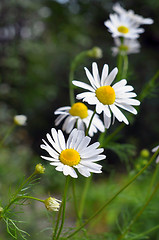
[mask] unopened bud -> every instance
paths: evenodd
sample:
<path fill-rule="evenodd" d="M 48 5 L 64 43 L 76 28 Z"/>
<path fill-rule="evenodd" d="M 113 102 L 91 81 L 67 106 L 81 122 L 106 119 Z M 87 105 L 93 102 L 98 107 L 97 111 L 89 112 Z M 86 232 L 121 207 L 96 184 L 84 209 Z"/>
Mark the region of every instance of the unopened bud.
<path fill-rule="evenodd" d="M 150 152 L 146 149 L 142 149 L 140 153 L 141 157 L 146 158 L 148 158 L 150 156 Z"/>
<path fill-rule="evenodd" d="M 24 115 L 17 115 L 15 116 L 14 117 L 14 123 L 17 125 L 21 126 L 25 126 L 26 125 L 27 117 Z"/>
<path fill-rule="evenodd" d="M 92 49 L 87 52 L 89 53 L 87 53 L 89 57 L 98 58 L 102 58 L 103 55 L 102 50 L 101 48 L 97 47 L 93 47 Z"/>
<path fill-rule="evenodd" d="M 36 165 L 35 169 L 35 173 L 38 174 L 42 174 L 46 171 L 45 170 L 44 166 L 40 163 Z"/>
<path fill-rule="evenodd" d="M 50 197 L 48 198 L 43 202 L 45 203 L 45 207 L 46 207 L 48 211 L 59 211 L 61 201 L 55 198 Z"/>

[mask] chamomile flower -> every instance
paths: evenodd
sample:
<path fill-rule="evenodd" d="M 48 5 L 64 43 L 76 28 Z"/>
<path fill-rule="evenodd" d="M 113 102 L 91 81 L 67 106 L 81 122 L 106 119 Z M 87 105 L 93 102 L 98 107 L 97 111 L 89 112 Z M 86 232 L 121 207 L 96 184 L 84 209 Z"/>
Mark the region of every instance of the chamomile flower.
<path fill-rule="evenodd" d="M 115 44 L 115 47 L 112 47 L 112 55 L 115 56 L 119 53 L 122 55 L 129 54 L 138 53 L 140 50 L 140 42 L 139 44 L 138 40 L 134 39 L 126 39 L 126 37 L 123 41 L 123 44 L 119 38 L 115 38 L 114 40 Z"/>
<path fill-rule="evenodd" d="M 56 131 L 53 127 L 51 130 L 51 135 L 47 133 L 46 137 L 49 143 L 48 143 L 43 139 L 43 143 L 40 147 L 45 150 L 51 156 L 40 156 L 44 159 L 50 161 L 50 165 L 55 166 L 57 171 L 63 172 L 65 176 L 69 175 L 74 178 L 78 177 L 76 172 L 76 168 L 80 174 L 88 178 L 92 173 L 101 173 L 102 166 L 96 163 L 101 160 L 106 158 L 106 156 L 101 154 L 104 149 L 102 148 L 98 148 L 100 144 L 96 142 L 88 146 L 92 138 L 85 136 L 84 131 L 75 129 L 71 132 L 66 142 L 63 134 L 61 130 Z"/>
<path fill-rule="evenodd" d="M 126 10 L 122 7 L 121 7 L 119 3 L 115 3 L 113 6 L 113 10 L 120 15 L 126 15 L 132 20 L 133 20 L 136 25 L 137 26 L 145 24 L 146 25 L 153 24 L 154 21 L 150 18 L 145 18 L 140 15 L 134 13 L 134 11 L 130 9 L 131 10 L 126 11 L 128 10 Z"/>
<path fill-rule="evenodd" d="M 152 149 L 152 152 L 156 152 L 158 150 L 159 146 L 159 145 L 155 147 Z M 159 154 L 156 159 L 156 163 L 159 163 Z"/>
<path fill-rule="evenodd" d="M 144 30 L 143 28 L 139 28 L 134 22 L 134 21 L 125 14 L 121 15 L 115 14 L 110 14 L 110 20 L 105 21 L 104 24 L 112 34 L 112 37 L 116 38 L 117 37 L 122 37 L 126 38 L 135 39 L 139 37 L 139 34 L 144 32 Z"/>
<path fill-rule="evenodd" d="M 56 118 L 55 123 L 56 126 L 60 124 L 63 119 L 65 119 L 62 129 L 62 130 L 67 132 L 65 133 L 70 133 L 72 130 L 75 124 L 77 123 L 77 129 L 85 131 L 85 128 L 88 128 L 91 118 L 93 114 L 93 111 L 88 109 L 86 105 L 85 104 L 81 102 L 77 102 L 72 105 L 72 107 L 68 106 L 59 108 L 53 113 L 56 115 L 60 115 Z M 88 134 L 89 136 L 93 136 L 98 130 L 102 132 L 104 132 L 105 128 L 102 122 L 97 114 L 95 114 L 92 121 Z"/>
<path fill-rule="evenodd" d="M 26 125 L 27 117 L 24 115 L 18 115 L 14 116 L 14 120 L 13 118 L 15 124 L 21 126 L 25 126 Z"/>
<path fill-rule="evenodd" d="M 123 122 L 128 125 L 128 121 L 124 114 L 118 109 L 121 108 L 130 112 L 134 114 L 138 114 L 136 110 L 132 105 L 136 106 L 141 105 L 139 101 L 135 99 L 132 98 L 137 96 L 134 92 L 130 92 L 133 90 L 133 86 L 127 85 L 127 80 L 123 79 L 111 86 L 110 86 L 115 78 L 119 69 L 115 68 L 111 71 L 109 75 L 108 74 L 108 66 L 106 63 L 103 68 L 101 79 L 100 78 L 97 64 L 94 62 L 92 65 L 92 69 L 93 75 L 91 74 L 87 68 L 85 68 L 86 74 L 90 82 L 91 86 L 85 83 L 78 81 L 73 81 L 74 85 L 82 88 L 88 90 L 87 92 L 81 93 L 76 96 L 77 99 L 82 99 L 87 102 L 87 103 L 92 105 L 96 105 L 96 112 L 99 114 L 103 112 L 104 119 L 104 123 L 106 128 L 110 128 L 109 127 L 111 123 L 111 111 L 113 114 L 113 119 L 114 121 L 114 117 L 118 119 L 119 122 Z"/>

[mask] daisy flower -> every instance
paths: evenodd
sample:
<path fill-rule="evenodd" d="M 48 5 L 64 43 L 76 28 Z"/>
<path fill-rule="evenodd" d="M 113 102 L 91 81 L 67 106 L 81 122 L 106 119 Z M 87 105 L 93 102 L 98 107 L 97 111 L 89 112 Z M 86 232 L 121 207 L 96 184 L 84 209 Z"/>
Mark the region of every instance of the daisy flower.
<path fill-rule="evenodd" d="M 121 38 L 116 38 L 114 39 L 115 45 L 115 47 L 112 47 L 112 55 L 115 56 L 119 53 L 123 55 L 128 54 L 138 53 L 140 50 L 140 42 L 139 44 L 138 40 L 134 39 L 126 39 L 126 37 L 123 41 L 123 44 L 120 39 Z"/>
<path fill-rule="evenodd" d="M 140 28 L 134 24 L 134 21 L 125 14 L 121 15 L 115 14 L 110 14 L 110 20 L 105 21 L 104 24 L 112 34 L 112 35 L 114 38 L 118 37 L 122 37 L 126 38 L 135 39 L 139 37 L 139 34 L 144 32 L 144 29 L 142 28 Z"/>
<path fill-rule="evenodd" d="M 74 178 L 78 177 L 76 172 L 76 168 L 80 174 L 86 177 L 90 177 L 91 173 L 101 173 L 102 166 L 94 162 L 96 162 L 106 158 L 106 156 L 100 154 L 105 150 L 102 148 L 98 148 L 100 144 L 98 141 L 88 146 L 91 140 L 91 138 L 85 135 L 84 131 L 75 129 L 71 132 L 66 142 L 63 134 L 61 130 L 56 131 L 53 127 L 51 130 L 51 135 L 47 134 L 46 136 L 49 143 L 48 143 L 43 139 L 43 143 L 40 147 L 45 150 L 51 156 L 40 156 L 44 159 L 50 161 L 50 165 L 55 166 L 57 171 L 63 172 L 65 176 L 69 175 Z"/>
<path fill-rule="evenodd" d="M 152 151 L 153 153 L 157 151 L 159 147 L 159 145 L 155 147 L 152 149 Z M 159 163 L 159 154 L 156 159 L 156 163 Z"/>
<path fill-rule="evenodd" d="M 154 21 L 150 18 L 145 18 L 140 15 L 136 14 L 135 14 L 133 10 L 129 10 L 127 11 L 123 8 L 121 7 L 119 3 L 115 3 L 113 6 L 113 10 L 120 15 L 126 14 L 124 15 L 126 15 L 132 20 L 136 23 L 137 26 L 144 24 L 147 25 L 153 24 Z"/>
<path fill-rule="evenodd" d="M 101 79 L 100 78 L 97 64 L 94 62 L 92 65 L 92 69 L 93 75 L 91 74 L 87 68 L 85 68 L 86 74 L 90 82 L 91 86 L 85 83 L 78 81 L 73 81 L 74 85 L 85 89 L 89 91 L 82 93 L 81 93 L 76 96 L 77 99 L 82 99 L 87 102 L 87 103 L 92 105 L 96 105 L 96 111 L 99 115 L 102 111 L 103 113 L 104 119 L 104 123 L 106 128 L 109 128 L 111 121 L 111 111 L 113 114 L 113 118 L 117 118 L 119 122 L 123 122 L 127 124 L 128 124 L 128 120 L 127 119 L 124 115 L 119 109 L 119 107 L 130 112 L 134 114 L 138 114 L 136 110 L 132 105 L 136 106 L 141 105 L 139 101 L 135 99 L 132 98 L 136 96 L 135 92 L 130 92 L 133 90 L 133 86 L 127 85 L 127 80 L 123 79 L 111 86 L 110 86 L 115 78 L 119 69 L 115 68 L 111 71 L 109 75 L 108 74 L 108 66 L 106 63 L 103 68 Z"/>
<path fill-rule="evenodd" d="M 93 111 L 88 109 L 86 105 L 83 103 L 79 102 L 72 104 L 72 108 L 71 106 L 62 107 L 57 109 L 54 113 L 56 115 L 60 115 L 56 118 L 55 123 L 56 126 L 60 124 L 63 119 L 65 119 L 65 120 L 61 130 L 66 131 L 66 133 L 70 133 L 74 127 L 74 126 L 77 122 L 77 129 L 85 131 L 85 128 L 88 128 L 91 118 L 93 114 Z M 97 114 L 95 114 L 92 121 L 88 134 L 89 136 L 93 136 L 98 130 L 102 132 L 106 131 L 105 130 L 105 128 L 102 122 Z"/>

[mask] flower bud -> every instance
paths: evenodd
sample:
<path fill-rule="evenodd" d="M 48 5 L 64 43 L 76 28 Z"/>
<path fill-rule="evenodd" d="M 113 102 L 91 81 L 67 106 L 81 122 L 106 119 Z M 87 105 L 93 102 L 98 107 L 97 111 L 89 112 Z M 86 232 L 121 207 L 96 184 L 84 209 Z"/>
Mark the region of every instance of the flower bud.
<path fill-rule="evenodd" d="M 87 53 L 89 57 L 98 58 L 102 58 L 103 53 L 102 55 L 102 49 L 98 47 L 93 47 L 92 49 L 87 52 L 89 53 Z"/>
<path fill-rule="evenodd" d="M 4 209 L 0 206 L 0 216 L 1 214 L 2 213 Z"/>
<path fill-rule="evenodd" d="M 141 157 L 146 158 L 148 158 L 150 156 L 150 152 L 146 149 L 142 149 L 140 153 Z"/>
<path fill-rule="evenodd" d="M 45 205 L 45 207 L 46 207 L 48 211 L 59 211 L 60 205 L 60 203 L 61 201 L 55 198 L 50 197 L 48 198 L 44 201 Z"/>
<path fill-rule="evenodd" d="M 35 173 L 38 174 L 42 174 L 46 171 L 45 170 L 44 166 L 40 163 L 36 165 L 35 169 Z"/>
<path fill-rule="evenodd" d="M 14 123 L 17 125 L 21 126 L 25 126 L 26 125 L 27 117 L 24 115 L 17 115 L 15 116 L 14 117 Z"/>

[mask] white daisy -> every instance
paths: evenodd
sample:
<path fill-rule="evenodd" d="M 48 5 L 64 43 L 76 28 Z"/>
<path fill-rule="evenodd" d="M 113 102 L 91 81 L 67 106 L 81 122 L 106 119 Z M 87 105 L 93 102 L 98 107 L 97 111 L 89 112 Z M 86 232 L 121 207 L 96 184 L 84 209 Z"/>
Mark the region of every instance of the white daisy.
<path fill-rule="evenodd" d="M 93 111 L 88 109 L 86 105 L 83 103 L 79 102 L 72 104 L 72 108 L 71 106 L 62 107 L 58 109 L 53 113 L 57 115 L 59 114 L 60 115 L 56 118 L 55 123 L 56 126 L 60 124 L 63 119 L 66 118 L 62 127 L 62 131 L 66 131 L 66 133 L 70 133 L 72 130 L 75 124 L 77 124 L 77 129 L 85 131 L 86 129 L 84 128 L 88 128 L 91 118 L 93 114 Z M 98 130 L 102 132 L 106 131 L 105 130 L 105 128 L 102 122 L 97 114 L 95 114 L 92 121 L 88 134 L 89 136 L 93 136 Z"/>
<path fill-rule="evenodd" d="M 113 10 L 120 15 L 126 14 L 124 15 L 126 15 L 137 24 L 135 25 L 138 26 L 144 24 L 146 25 L 153 24 L 154 21 L 150 18 L 145 18 L 140 15 L 136 14 L 135 14 L 133 10 L 128 10 L 128 11 L 123 8 L 124 7 L 121 7 L 119 3 L 115 3 L 113 6 Z"/>
<path fill-rule="evenodd" d="M 144 32 L 144 30 L 143 28 L 139 28 L 134 22 L 134 21 L 125 14 L 121 15 L 114 14 L 110 14 L 110 20 L 105 21 L 104 24 L 109 30 L 112 34 L 112 36 L 116 38 L 117 37 L 122 37 L 126 38 L 135 39 L 139 37 L 139 34 Z"/>
<path fill-rule="evenodd" d="M 159 145 L 155 147 L 152 149 L 152 152 L 156 152 L 158 150 L 159 146 Z M 159 154 L 156 159 L 156 163 L 159 163 Z"/>
<path fill-rule="evenodd" d="M 91 86 L 85 83 L 78 81 L 73 81 L 73 84 L 77 86 L 85 89 L 89 91 L 82 93 L 81 93 L 77 95 L 77 99 L 82 99 L 92 105 L 96 105 L 96 111 L 99 115 L 103 110 L 104 121 L 105 127 L 109 128 L 111 121 L 111 112 L 113 113 L 113 117 L 117 118 L 119 122 L 123 122 L 127 124 L 128 124 L 128 120 L 127 119 L 124 115 L 119 109 L 118 107 L 119 107 L 130 112 L 134 114 L 138 114 L 136 110 L 132 105 L 136 106 L 141 105 L 139 101 L 135 99 L 132 98 L 136 96 L 136 94 L 130 91 L 134 90 L 133 89 L 133 87 L 129 85 L 127 85 L 127 80 L 123 79 L 116 83 L 112 86 L 110 86 L 115 78 L 119 69 L 115 68 L 111 71 L 109 75 L 108 74 L 108 66 L 106 63 L 103 68 L 101 79 L 100 78 L 97 64 L 94 62 L 92 65 L 92 69 L 93 75 L 91 74 L 87 68 L 85 68 L 86 74 L 90 82 Z"/>
<path fill-rule="evenodd" d="M 94 162 L 96 162 L 106 158 L 106 156 L 100 154 L 105 150 L 102 148 L 98 148 L 100 144 L 98 141 L 88 146 L 91 140 L 91 138 L 85 135 L 84 131 L 73 129 L 68 138 L 67 143 L 61 130 L 56 131 L 53 127 L 51 130 L 51 135 L 49 134 L 46 135 L 49 144 L 43 139 L 43 143 L 40 147 L 48 152 L 49 157 L 45 156 L 40 156 L 44 159 L 50 161 L 50 165 L 55 166 L 57 171 L 62 171 L 65 176 L 69 175 L 74 178 L 78 177 L 75 169 L 77 169 L 80 174 L 86 177 L 90 177 L 91 173 L 101 173 L 102 166 Z"/>
<path fill-rule="evenodd" d="M 124 39 L 122 44 L 122 42 L 121 42 L 120 38 L 116 38 L 114 39 L 115 45 L 115 47 L 112 47 L 112 55 L 115 56 L 119 53 L 122 55 L 128 54 L 137 53 L 140 51 L 140 42 L 139 44 L 138 40 L 134 39 Z"/>

